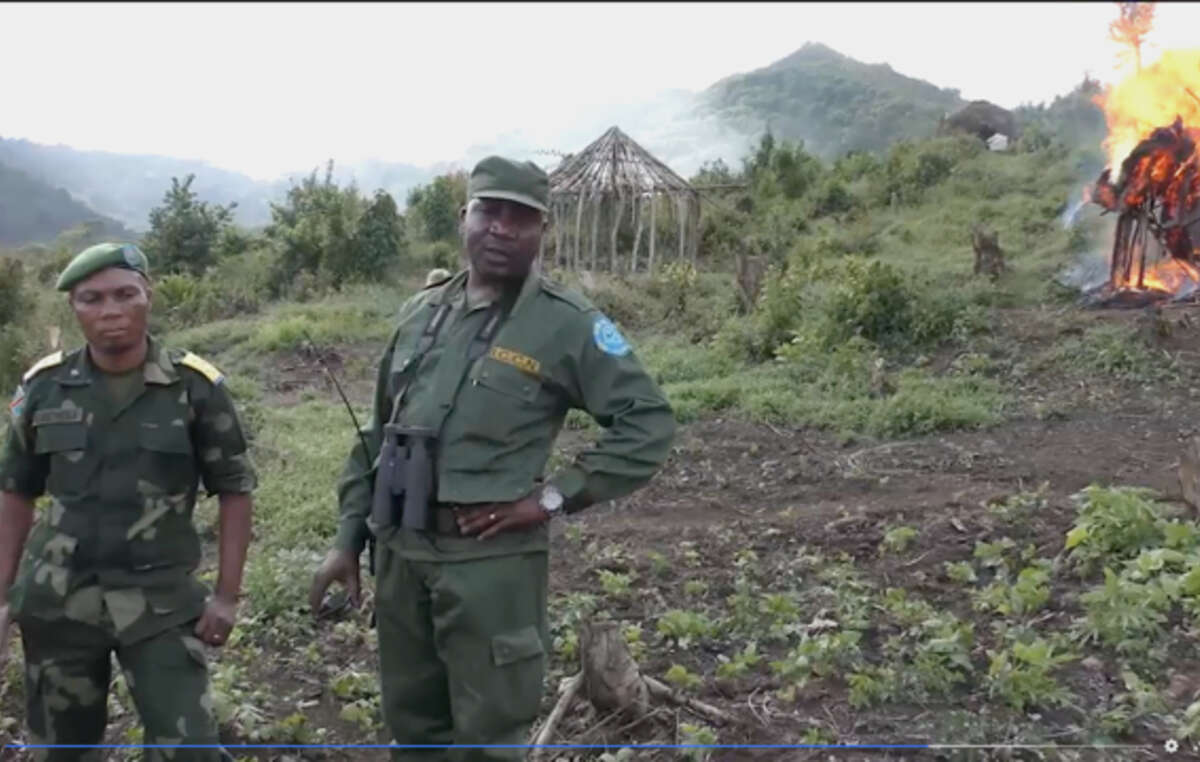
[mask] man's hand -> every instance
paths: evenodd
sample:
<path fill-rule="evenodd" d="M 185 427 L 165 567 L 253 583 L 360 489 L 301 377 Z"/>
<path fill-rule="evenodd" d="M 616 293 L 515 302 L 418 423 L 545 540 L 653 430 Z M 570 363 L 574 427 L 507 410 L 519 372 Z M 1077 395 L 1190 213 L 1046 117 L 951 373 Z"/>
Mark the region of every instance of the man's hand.
<path fill-rule="evenodd" d="M 214 646 L 221 646 L 225 644 L 236 620 L 237 603 L 235 599 L 220 595 L 214 595 L 208 599 L 203 613 L 196 625 L 194 632 L 201 641 Z"/>
<path fill-rule="evenodd" d="M 512 503 L 494 503 L 460 510 L 455 513 L 460 531 L 464 536 L 479 535 L 478 540 L 485 540 L 501 532 L 527 529 L 541 524 L 549 520 L 549 516 L 539 503 L 539 492 L 535 493 Z"/>
<path fill-rule="evenodd" d="M 329 552 L 314 576 L 309 597 L 310 609 L 315 617 L 321 616 L 321 607 L 325 594 L 332 582 L 339 581 L 345 587 L 350 605 L 356 608 L 360 605 L 361 599 L 360 565 L 358 556 L 347 551 L 335 549 Z"/>

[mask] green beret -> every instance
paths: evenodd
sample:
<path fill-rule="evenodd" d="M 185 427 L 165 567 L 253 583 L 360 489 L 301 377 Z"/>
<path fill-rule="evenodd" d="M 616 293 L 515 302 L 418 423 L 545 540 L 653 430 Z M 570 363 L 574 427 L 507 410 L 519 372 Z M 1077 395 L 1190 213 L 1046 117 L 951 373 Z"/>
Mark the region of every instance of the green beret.
<path fill-rule="evenodd" d="M 102 243 L 87 248 L 72 259 L 60 275 L 55 288 L 61 291 L 69 291 L 77 284 L 103 269 L 114 267 L 136 271 L 148 277 L 149 266 L 147 258 L 139 248 L 132 244 Z"/>
<path fill-rule="evenodd" d="M 549 181 L 546 172 L 532 162 L 517 162 L 498 156 L 490 156 L 480 161 L 471 172 L 468 185 L 468 199 L 483 198 L 496 198 L 509 200 L 535 208 L 543 212 L 548 211 Z"/>

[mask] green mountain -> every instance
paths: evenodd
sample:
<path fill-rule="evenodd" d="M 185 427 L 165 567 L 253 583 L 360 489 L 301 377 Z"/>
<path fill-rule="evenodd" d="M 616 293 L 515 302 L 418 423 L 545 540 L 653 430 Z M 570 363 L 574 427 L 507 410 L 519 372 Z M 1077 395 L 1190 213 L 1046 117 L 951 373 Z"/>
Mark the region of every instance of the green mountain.
<path fill-rule="evenodd" d="M 0 138 L 0 162 L 52 186 L 65 188 L 76 199 L 135 230 L 146 230 L 150 210 L 161 204 L 174 176 L 181 180 L 189 174 L 196 175 L 192 188 L 202 201 L 225 205 L 235 201 L 234 218 L 242 226 L 254 227 L 270 223 L 270 203 L 283 200 L 289 186 L 289 179 L 299 180 L 315 168 L 323 172 L 324 162 L 275 181 L 260 181 L 241 173 L 223 169 L 203 161 L 152 155 L 137 155 L 81 150 L 62 145 L 44 145 L 21 139 Z M 334 178 L 339 184 L 355 180 L 359 188 L 369 193 L 382 187 L 402 204 L 409 188 L 430 180 L 442 166 L 425 168 L 394 162 L 368 161 L 350 166 L 335 164 Z"/>
<path fill-rule="evenodd" d="M 269 220 L 268 198 L 273 188 L 245 175 L 221 169 L 202 161 L 147 155 L 130 155 L 99 151 L 84 151 L 61 145 L 44 145 L 21 139 L 0 139 L 0 163 L 20 170 L 42 182 L 68 190 L 72 196 L 104 215 L 111 217 L 134 229 L 145 230 L 150 209 L 160 204 L 173 176 L 181 179 L 189 174 L 196 174 L 194 188 L 202 200 L 223 204 L 238 202 L 237 221 L 247 225 L 261 224 Z"/>
<path fill-rule="evenodd" d="M 759 135 L 768 125 L 775 137 L 804 141 L 807 149 L 829 159 L 851 150 L 883 150 L 895 140 L 933 135 L 941 118 L 965 105 L 957 90 L 939 88 L 923 80 L 904 76 L 885 64 L 867 64 L 848 57 L 818 43 L 807 43 L 794 53 L 766 67 L 751 72 L 727 77 L 700 94 L 711 114 L 742 132 Z"/>
<path fill-rule="evenodd" d="M 66 191 L 43 182 L 22 171 L 0 163 L 0 245 L 17 246 L 29 243 L 43 243 L 51 241 L 62 231 L 84 224 L 102 234 L 126 239 L 131 235 L 120 223 L 97 213 L 87 206 L 73 198 Z"/>

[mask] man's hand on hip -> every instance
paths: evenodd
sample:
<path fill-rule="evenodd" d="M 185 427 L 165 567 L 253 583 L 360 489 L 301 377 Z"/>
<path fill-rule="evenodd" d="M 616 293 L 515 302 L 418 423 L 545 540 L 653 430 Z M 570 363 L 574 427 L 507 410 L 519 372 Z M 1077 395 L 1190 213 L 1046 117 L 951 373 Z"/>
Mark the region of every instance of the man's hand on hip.
<path fill-rule="evenodd" d="M 485 504 L 480 506 L 456 510 L 456 518 L 461 533 L 466 536 L 478 535 L 478 540 L 485 540 L 501 532 L 525 530 L 546 522 L 550 518 L 539 503 L 537 491 L 532 494 L 515 502 Z"/>

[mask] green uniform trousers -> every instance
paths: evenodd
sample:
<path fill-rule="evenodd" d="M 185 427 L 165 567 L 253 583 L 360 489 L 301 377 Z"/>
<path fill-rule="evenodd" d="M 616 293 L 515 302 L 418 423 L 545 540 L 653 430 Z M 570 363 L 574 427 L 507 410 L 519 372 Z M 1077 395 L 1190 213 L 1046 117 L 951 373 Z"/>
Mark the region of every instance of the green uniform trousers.
<path fill-rule="evenodd" d="M 92 745 L 104 743 L 112 652 L 116 654 L 144 729 L 143 744 L 217 744 L 219 739 L 208 686 L 206 659 L 201 642 L 193 636 L 194 621 L 129 645 L 120 645 L 105 629 L 83 624 L 21 619 L 20 625 L 26 665 L 26 714 L 34 745 Z M 215 762 L 221 758 L 218 748 L 199 749 L 147 749 L 144 759 L 180 762 Z M 36 759 L 52 762 L 105 759 L 111 750 L 99 749 L 35 749 Z"/>
<path fill-rule="evenodd" d="M 440 562 L 408 561 L 381 543 L 377 559 L 376 598 L 383 714 L 394 743 L 401 745 L 524 745 L 539 710 L 546 666 L 548 555 L 545 551 L 468 560 Z M 394 760 L 516 760 L 524 758 L 526 749 L 455 749 L 393 749 Z"/>

